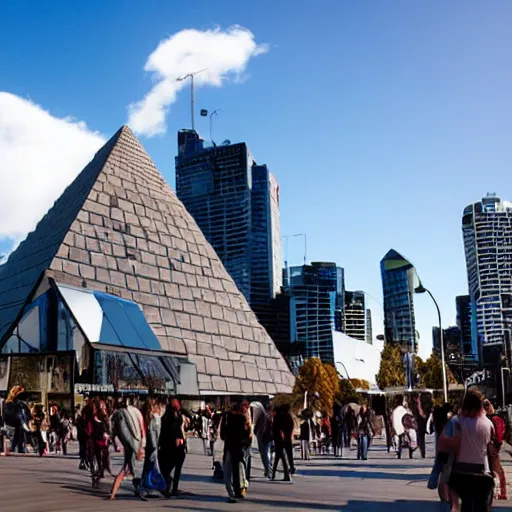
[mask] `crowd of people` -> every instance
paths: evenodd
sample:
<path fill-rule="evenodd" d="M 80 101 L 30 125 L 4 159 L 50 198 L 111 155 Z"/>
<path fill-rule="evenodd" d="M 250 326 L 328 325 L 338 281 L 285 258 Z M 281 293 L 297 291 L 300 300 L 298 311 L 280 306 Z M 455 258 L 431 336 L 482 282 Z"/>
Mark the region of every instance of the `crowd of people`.
<path fill-rule="evenodd" d="M 178 495 L 181 472 L 187 453 L 187 438 L 194 435 L 202 440 L 205 455 L 212 457 L 213 476 L 224 482 L 230 503 L 245 498 L 251 477 L 251 447 L 256 443 L 262 463 L 265 477 L 273 481 L 281 470 L 285 481 L 291 482 L 295 472 L 294 443 L 299 440 L 301 459 L 308 460 L 312 454 L 340 456 L 355 443 L 358 460 L 366 461 L 373 438 L 385 429 L 388 452 L 394 451 L 399 459 L 406 450 L 411 459 L 416 450 L 426 458 L 426 434 L 435 434 L 436 456 L 428 484 L 430 489 L 439 489 L 440 498 L 450 504 L 452 512 L 488 510 L 493 498 L 507 499 L 507 484 L 499 453 L 507 432 L 507 423 L 477 390 L 468 390 L 460 407 L 449 406 L 424 407 L 420 396 L 396 397 L 393 405 L 381 417 L 367 406 L 354 403 L 335 404 L 332 415 L 322 415 L 311 409 L 305 409 L 296 417 L 288 404 L 273 407 L 256 402 L 243 401 L 223 410 L 210 404 L 195 412 L 184 410 L 179 400 L 150 397 L 142 403 L 135 399 L 106 400 L 90 398 L 72 413 L 52 403 L 47 412 L 41 404 L 31 404 L 18 410 L 21 424 L 26 420 L 27 426 L 16 428 L 10 433 L 12 450 L 25 453 L 29 445 L 40 457 L 52 453 L 66 455 L 68 442 L 75 438 L 79 446 L 79 468 L 90 473 L 93 487 L 97 488 L 101 480 L 107 476 L 114 477 L 109 499 L 115 499 L 122 481 L 131 476 L 135 494 L 144 500 L 150 492 L 157 491 L 167 498 Z M 110 459 L 111 450 L 123 453 L 123 463 L 114 476 Z M 21 392 L 21 388 L 12 390 L 0 410 L 5 414 Z M 222 441 L 222 458 L 216 459 L 216 443 Z M 143 461 L 142 470 L 138 475 L 136 461 Z"/>

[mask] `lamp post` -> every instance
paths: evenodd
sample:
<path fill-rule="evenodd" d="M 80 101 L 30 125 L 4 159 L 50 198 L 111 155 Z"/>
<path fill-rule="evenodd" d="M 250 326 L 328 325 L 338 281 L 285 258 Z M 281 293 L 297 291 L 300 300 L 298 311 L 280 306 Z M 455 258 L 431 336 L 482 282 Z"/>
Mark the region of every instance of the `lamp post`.
<path fill-rule="evenodd" d="M 438 315 L 439 328 L 440 332 L 440 341 L 441 359 L 442 369 L 443 385 L 444 403 L 448 402 L 448 390 L 446 369 L 445 358 L 445 352 L 443 330 L 442 325 L 441 314 L 440 309 L 437 302 L 431 292 L 422 285 L 421 281 L 419 281 L 419 285 L 415 288 L 414 292 L 420 294 L 425 292 L 429 294 L 436 307 Z"/>
<path fill-rule="evenodd" d="M 350 380 L 350 378 L 347 370 L 345 366 L 341 361 L 337 361 L 336 364 L 340 364 L 343 368 L 344 369 L 347 376 L 347 379 Z"/>
<path fill-rule="evenodd" d="M 510 375 L 510 372 L 511 370 L 507 367 L 501 367 L 501 377 L 502 397 L 502 404 L 504 409 L 506 406 L 505 388 L 504 371 L 508 371 Z"/>

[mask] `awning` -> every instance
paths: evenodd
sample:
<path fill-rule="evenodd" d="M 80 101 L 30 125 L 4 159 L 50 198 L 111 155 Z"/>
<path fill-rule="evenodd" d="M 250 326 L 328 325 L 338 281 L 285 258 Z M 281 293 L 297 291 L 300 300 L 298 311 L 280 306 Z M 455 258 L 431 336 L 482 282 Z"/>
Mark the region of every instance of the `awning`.
<path fill-rule="evenodd" d="M 77 288 L 56 283 L 57 288 L 67 306 L 90 343 L 100 343 L 120 347 L 162 351 L 162 348 L 156 336 L 147 322 L 143 312 L 137 303 L 104 293 L 90 290 Z"/>

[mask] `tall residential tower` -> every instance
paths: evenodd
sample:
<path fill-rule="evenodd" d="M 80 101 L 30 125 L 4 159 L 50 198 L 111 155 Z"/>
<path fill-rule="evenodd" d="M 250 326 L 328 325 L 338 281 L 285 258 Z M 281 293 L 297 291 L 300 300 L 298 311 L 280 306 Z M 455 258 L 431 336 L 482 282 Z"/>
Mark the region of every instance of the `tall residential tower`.
<path fill-rule="evenodd" d="M 462 228 L 467 268 L 469 292 L 472 312 L 472 347 L 478 351 L 480 362 L 486 364 L 495 364 L 503 354 L 510 355 L 510 330 L 512 326 L 512 203 L 503 200 L 493 194 L 489 194 L 480 201 L 468 206 L 464 210 L 462 221 Z"/>
<path fill-rule="evenodd" d="M 289 297 L 290 323 L 290 342 L 296 347 L 295 356 L 305 359 L 312 357 L 319 357 L 323 362 L 334 363 L 333 331 L 341 331 L 344 293 L 344 271 L 334 263 L 320 262 L 315 262 L 308 265 L 287 268 L 284 283 L 284 290 Z"/>
<path fill-rule="evenodd" d="M 383 288 L 384 308 L 385 338 L 386 342 L 393 342 L 414 349 L 416 339 L 415 320 L 413 299 L 415 270 L 412 264 L 396 251 L 391 249 L 381 261 L 381 272 Z"/>
<path fill-rule="evenodd" d="M 257 165 L 245 143 L 232 144 L 228 141 L 218 146 L 207 146 L 194 130 L 179 130 L 178 135 L 178 154 L 176 158 L 176 188 L 178 197 L 183 203 L 221 259 L 224 265 L 251 306 L 267 305 L 280 289 L 282 276 L 279 206 L 279 187 L 275 178 L 269 171 L 266 165 Z"/>

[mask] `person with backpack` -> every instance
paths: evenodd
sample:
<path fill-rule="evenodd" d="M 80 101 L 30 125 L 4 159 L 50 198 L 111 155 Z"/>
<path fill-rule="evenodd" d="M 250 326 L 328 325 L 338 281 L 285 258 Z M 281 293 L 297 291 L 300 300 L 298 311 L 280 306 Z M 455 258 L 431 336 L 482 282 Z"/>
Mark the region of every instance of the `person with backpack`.
<path fill-rule="evenodd" d="M 505 421 L 496 413 L 492 404 L 489 400 L 485 399 L 483 403 L 483 407 L 486 414 L 493 424 L 494 429 L 494 433 L 489 451 L 489 455 L 492 471 L 498 476 L 500 483 L 500 491 L 497 497 L 500 500 L 507 500 L 507 485 L 505 472 L 502 466 L 499 453 L 505 438 L 506 426 Z"/>

